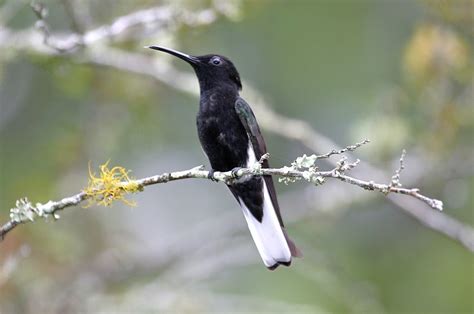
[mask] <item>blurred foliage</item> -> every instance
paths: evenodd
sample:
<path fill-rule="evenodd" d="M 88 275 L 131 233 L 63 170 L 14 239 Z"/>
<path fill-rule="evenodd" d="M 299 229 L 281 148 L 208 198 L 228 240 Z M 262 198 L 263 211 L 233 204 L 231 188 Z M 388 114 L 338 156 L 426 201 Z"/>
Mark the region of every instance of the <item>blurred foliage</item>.
<path fill-rule="evenodd" d="M 431 127 L 427 131 L 435 133 L 425 140 L 430 147 L 439 151 L 447 151 L 447 149 L 459 144 L 460 135 L 472 130 L 472 122 L 474 118 L 472 107 L 472 74 L 474 70 L 472 62 L 472 52 L 467 42 L 461 37 L 452 31 L 440 25 L 425 23 L 418 26 L 405 51 L 404 68 L 410 94 L 410 100 L 419 104 L 420 116 L 433 122 Z"/>
<path fill-rule="evenodd" d="M 459 245 L 423 227 L 378 195 L 329 212 L 319 205 L 306 202 L 305 185 L 277 185 L 288 230 L 306 255 L 288 268 L 269 273 L 262 265 L 237 206 L 222 186 L 189 181 L 158 186 L 134 197 L 138 207 L 78 208 L 65 211 L 58 222 L 30 224 L 12 232 L 0 245 L 0 313 L 151 312 L 239 312 L 474 313 L 474 257 Z M 363 159 L 390 171 L 404 147 L 421 161 L 406 164 L 406 171 L 430 168 L 417 183 L 425 193 L 446 201 L 446 213 L 473 225 L 474 195 L 472 137 L 474 133 L 473 86 L 473 40 L 472 1 L 276 1 L 148 1 L 49 1 L 47 20 L 53 32 L 67 32 L 77 28 L 88 29 L 112 22 L 117 16 L 162 3 L 180 10 L 195 10 L 218 4 L 233 12 L 230 19 L 222 18 L 207 27 L 174 26 L 171 33 L 161 33 L 136 41 L 121 42 L 113 45 L 141 55 L 145 44 L 166 42 L 181 50 L 197 54 L 216 52 L 231 57 L 243 77 L 264 93 L 278 112 L 310 122 L 317 130 L 344 145 L 370 137 L 371 143 L 359 151 Z M 194 123 L 198 100 L 136 75 L 77 62 L 67 56 L 50 57 L 2 50 L 0 64 L 0 221 L 5 221 L 16 199 L 25 196 L 39 202 L 74 194 L 87 185 L 87 164 L 110 159 L 133 170 L 137 177 L 194 166 L 206 162 L 198 143 Z M 287 164 L 308 151 L 299 144 L 265 133 L 274 166 Z M 3 22 L 15 30 L 32 26 L 36 19 L 25 1 L 0 0 L 2 10 L 10 6 L 10 18 Z M 350 187 L 341 186 L 335 193 L 324 185 L 318 188 L 342 199 Z M 85 25 L 74 25 L 66 3 L 74 3 L 73 11 Z M 31 249 L 28 256 L 17 254 L 26 244 Z M 175 63 L 180 70 L 191 71 L 185 64 Z M 13 265 L 6 260 L 17 255 Z"/>

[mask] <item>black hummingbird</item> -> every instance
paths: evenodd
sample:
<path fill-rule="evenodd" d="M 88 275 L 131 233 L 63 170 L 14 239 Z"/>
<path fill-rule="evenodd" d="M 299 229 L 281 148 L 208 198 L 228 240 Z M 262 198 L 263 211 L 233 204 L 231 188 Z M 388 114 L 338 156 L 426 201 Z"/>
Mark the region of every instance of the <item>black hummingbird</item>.
<path fill-rule="evenodd" d="M 267 152 L 265 143 L 255 117 L 249 105 L 239 95 L 242 85 L 239 74 L 232 62 L 226 57 L 219 55 L 192 56 L 172 49 L 158 46 L 147 47 L 168 53 L 185 61 L 192 66 L 198 78 L 200 87 L 200 104 L 197 116 L 197 125 L 199 140 L 210 162 L 212 169 L 211 174 L 215 171 L 228 171 L 251 166 Z M 292 256 L 300 256 L 301 252 L 290 239 L 286 233 L 280 212 L 273 181 L 271 176 L 242 178 L 228 186 L 242 209 L 253 239 L 266 267 L 272 270 L 281 265 L 290 266 Z M 268 161 L 264 160 L 262 166 L 268 168 Z"/>

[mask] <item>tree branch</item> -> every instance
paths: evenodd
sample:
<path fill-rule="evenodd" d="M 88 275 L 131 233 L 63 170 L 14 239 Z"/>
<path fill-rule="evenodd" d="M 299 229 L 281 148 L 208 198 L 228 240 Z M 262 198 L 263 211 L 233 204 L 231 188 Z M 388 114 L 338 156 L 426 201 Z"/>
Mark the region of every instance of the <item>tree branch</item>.
<path fill-rule="evenodd" d="M 30 5 L 38 20 L 34 27 L 18 31 L 10 29 L 0 23 L 0 47 L 21 50 L 32 51 L 46 55 L 69 54 L 75 53 L 78 49 L 116 40 L 123 41 L 130 39 L 136 40 L 142 36 L 166 31 L 181 25 L 196 27 L 210 24 L 216 21 L 219 15 L 229 15 L 230 13 L 221 9 L 217 6 L 206 9 L 193 11 L 179 10 L 174 5 L 163 5 L 133 12 L 116 18 L 112 23 L 103 25 L 82 33 L 52 34 L 46 21 L 47 13 L 46 7 L 40 3 L 34 2 Z"/>
<path fill-rule="evenodd" d="M 278 176 L 280 181 L 286 184 L 300 180 L 304 180 L 314 185 L 322 185 L 326 179 L 334 179 L 372 191 L 377 191 L 387 195 L 393 193 L 407 195 L 420 200 L 434 209 L 442 210 L 443 202 L 428 197 L 420 193 L 419 189 L 413 188 L 404 188 L 398 179 L 396 186 L 393 182 L 386 184 L 363 180 L 350 176 L 346 173 L 354 168 L 359 164 L 359 159 L 351 163 L 347 163 L 347 158 L 343 156 L 337 163 L 336 167 L 327 171 L 319 171 L 315 163 L 321 159 L 326 159 L 331 156 L 353 150 L 369 141 L 364 141 L 337 151 L 334 150 L 324 155 L 315 155 L 298 157 L 291 165 L 280 168 L 262 168 L 262 162 L 270 156 L 266 153 L 260 161 L 251 167 L 238 169 L 237 171 L 219 172 L 210 173 L 201 166 L 195 167 L 187 170 L 165 173 L 135 180 L 130 179 L 126 176 L 127 181 L 117 181 L 114 186 L 124 192 L 136 192 L 141 191 L 147 186 L 185 179 L 212 179 L 229 185 L 243 181 L 252 176 Z M 57 212 L 65 208 L 75 206 L 89 199 L 98 199 L 111 198 L 110 201 L 123 198 L 117 197 L 117 193 L 109 194 L 104 187 L 104 181 L 91 180 L 99 183 L 75 195 L 56 201 L 50 201 L 44 204 L 38 203 L 34 205 L 25 198 L 18 200 L 15 208 L 10 210 L 10 220 L 0 228 L 0 237 L 3 241 L 4 236 L 20 224 L 34 221 L 36 217 L 59 219 Z M 444 234 L 460 241 L 465 247 L 474 252 L 474 242 L 472 238 L 473 232 L 468 226 L 456 225 L 457 228 L 464 230 L 464 234 L 461 238 L 452 236 L 451 230 L 444 230 Z M 111 171 L 105 170 L 106 175 L 112 178 L 116 177 L 115 168 L 119 169 L 123 173 L 123 167 L 114 167 Z M 402 166 L 394 174 L 399 178 Z M 399 162 L 403 164 L 404 153 Z M 101 169 L 101 174 L 104 174 L 104 165 Z M 91 173 L 91 179 L 96 178 Z M 441 230 L 444 226 L 438 226 Z M 128 188 L 133 185 L 133 189 Z"/>

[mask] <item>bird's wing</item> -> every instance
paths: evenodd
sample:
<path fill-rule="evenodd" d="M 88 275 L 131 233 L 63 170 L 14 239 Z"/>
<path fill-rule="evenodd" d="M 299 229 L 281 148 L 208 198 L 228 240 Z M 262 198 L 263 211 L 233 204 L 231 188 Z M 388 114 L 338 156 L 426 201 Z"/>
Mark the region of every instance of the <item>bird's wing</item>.
<path fill-rule="evenodd" d="M 234 106 L 239 118 L 245 129 L 249 139 L 252 144 L 257 160 L 259 160 L 266 152 L 266 145 L 254 114 L 248 103 L 242 98 L 238 97 L 236 101 Z M 272 202 L 280 224 L 282 227 L 284 226 L 280 211 L 272 178 L 271 176 L 263 176 Z M 266 159 L 261 165 L 265 168 L 269 168 L 269 164 Z"/>

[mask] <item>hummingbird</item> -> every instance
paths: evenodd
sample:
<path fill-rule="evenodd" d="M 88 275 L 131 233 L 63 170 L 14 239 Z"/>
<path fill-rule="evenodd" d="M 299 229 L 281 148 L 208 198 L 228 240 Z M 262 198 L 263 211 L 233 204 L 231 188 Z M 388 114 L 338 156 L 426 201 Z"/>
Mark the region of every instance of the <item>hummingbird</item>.
<path fill-rule="evenodd" d="M 253 166 L 267 151 L 265 142 L 252 109 L 246 101 L 238 95 L 242 88 L 240 76 L 234 64 L 226 57 L 216 54 L 193 56 L 165 47 L 153 45 L 147 48 L 168 53 L 190 64 L 196 73 L 200 88 L 200 103 L 196 121 L 199 140 L 212 168 L 209 175 L 212 180 L 214 171 L 235 171 L 240 168 Z M 277 198 L 272 176 L 252 176 L 240 178 L 227 186 L 237 201 L 241 208 L 258 251 L 266 267 L 271 270 L 276 269 L 279 265 L 290 266 L 293 257 L 303 255 L 286 233 Z M 269 164 L 267 160 L 263 160 L 262 167 L 268 168 Z"/>

